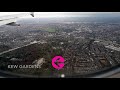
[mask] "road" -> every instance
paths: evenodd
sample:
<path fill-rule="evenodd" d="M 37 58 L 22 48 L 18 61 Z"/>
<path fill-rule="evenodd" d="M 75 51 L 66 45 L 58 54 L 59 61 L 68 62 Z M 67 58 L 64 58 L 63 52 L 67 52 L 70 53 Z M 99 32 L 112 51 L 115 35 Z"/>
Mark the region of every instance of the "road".
<path fill-rule="evenodd" d="M 117 69 L 113 69 L 108 72 L 104 73 L 100 75 L 98 75 L 92 78 L 105 78 L 103 77 L 112 78 L 120 78 L 120 68 L 115 68 Z M 19 47 L 5 51 L 1 53 L 0 54 L 1 56 L 3 54 L 17 49 L 28 46 L 33 44 L 40 43 L 40 41 L 36 42 L 35 40 L 35 42 L 31 42 L 30 44 L 25 45 L 21 47 Z M 104 44 L 105 47 L 113 50 L 120 51 L 120 48 L 119 47 L 111 46 L 113 45 L 105 46 Z M 5 76 L 9 76 L 1 72 L 0 73 L 0 78 L 4 78 L 4 76 L 7 77 Z"/>
<path fill-rule="evenodd" d="M 20 77 L 18 74 L 18 76 L 11 73 L 9 74 L 8 72 L 0 70 L 0 78 L 6 78 L 7 76 L 7 78 L 11 77 L 9 78 L 14 77 L 12 78 L 16 77 Z M 1 55 L 8 52 L 13 51 L 20 48 L 25 47 L 30 45 L 40 43 L 44 43 L 40 41 L 35 41 L 33 42 L 29 43 L 31 44 L 24 45 L 24 46 L 11 49 L 10 49 L 6 51 L 1 52 L 0 55 Z M 32 76 L 31 75 L 31 77 L 32 77 Z"/>
<path fill-rule="evenodd" d="M 18 49 L 24 47 L 34 44 L 38 43 L 40 42 L 32 42 L 29 44 L 25 45 L 21 47 L 15 47 L 17 48 L 10 49 L 6 51 L 1 52 L 0 55 L 1 55 L 8 52 Z"/>
<path fill-rule="evenodd" d="M 120 68 L 116 68 L 118 69 L 112 70 L 102 75 L 96 77 L 101 77 L 114 78 L 120 78 Z M 116 47 L 112 45 L 107 45 L 106 47 L 106 45 L 102 43 L 105 47 L 116 51 L 120 51 L 120 47 Z M 99 43 L 101 41 L 100 39 Z M 98 40 L 97 39 L 97 41 L 98 41 Z"/>
<path fill-rule="evenodd" d="M 106 46 L 105 47 L 116 51 L 120 51 L 120 47 L 117 47 L 110 45 Z"/>

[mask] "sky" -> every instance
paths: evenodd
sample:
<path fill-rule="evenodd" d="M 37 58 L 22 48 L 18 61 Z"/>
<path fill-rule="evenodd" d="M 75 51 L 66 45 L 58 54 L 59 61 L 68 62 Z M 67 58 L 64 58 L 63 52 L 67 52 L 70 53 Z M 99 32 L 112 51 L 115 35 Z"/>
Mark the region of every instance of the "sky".
<path fill-rule="evenodd" d="M 33 12 L 35 13 L 35 17 L 43 18 L 44 17 L 85 17 L 98 16 L 100 17 L 103 16 L 101 17 L 105 16 L 103 17 L 114 16 L 120 16 L 120 12 Z M 0 16 L 11 15 L 19 14 L 24 13 L 28 14 L 30 12 L 0 12 Z M 32 17 L 30 15 L 26 15 L 25 18 L 27 17 L 28 18 Z"/>

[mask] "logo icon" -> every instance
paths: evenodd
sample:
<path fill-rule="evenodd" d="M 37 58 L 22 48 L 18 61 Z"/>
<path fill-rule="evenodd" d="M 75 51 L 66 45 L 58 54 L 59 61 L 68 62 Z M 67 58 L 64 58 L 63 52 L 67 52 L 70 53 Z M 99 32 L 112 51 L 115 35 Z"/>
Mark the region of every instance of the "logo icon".
<path fill-rule="evenodd" d="M 64 66 L 64 58 L 61 56 L 55 56 L 52 60 L 52 65 L 54 68 L 59 70 L 63 68 Z"/>

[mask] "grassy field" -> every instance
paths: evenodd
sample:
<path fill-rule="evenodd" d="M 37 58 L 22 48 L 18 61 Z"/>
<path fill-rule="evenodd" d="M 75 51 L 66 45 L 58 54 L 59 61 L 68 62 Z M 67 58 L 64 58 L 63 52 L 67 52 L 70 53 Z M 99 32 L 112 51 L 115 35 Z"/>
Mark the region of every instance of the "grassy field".
<path fill-rule="evenodd" d="M 46 28 L 43 30 L 50 32 L 54 32 L 57 31 L 53 28 Z"/>

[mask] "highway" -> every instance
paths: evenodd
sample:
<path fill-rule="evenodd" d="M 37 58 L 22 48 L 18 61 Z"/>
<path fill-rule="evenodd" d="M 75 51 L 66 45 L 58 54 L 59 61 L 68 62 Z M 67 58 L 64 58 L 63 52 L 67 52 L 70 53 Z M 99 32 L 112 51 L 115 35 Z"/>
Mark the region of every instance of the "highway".
<path fill-rule="evenodd" d="M 0 78 L 8 78 L 21 77 L 19 78 L 24 77 L 28 77 L 27 75 L 23 75 L 21 76 L 18 74 L 13 74 L 13 73 L 0 70 Z M 11 49 L 10 49 L 6 51 L 1 52 L 0 55 L 4 54 L 8 52 L 16 50 L 23 47 L 27 47 L 27 46 L 39 43 L 43 43 L 40 41 L 36 41 L 32 42 L 29 44 L 19 47 Z M 33 77 L 34 76 L 29 76 L 29 77 Z"/>
<path fill-rule="evenodd" d="M 113 68 L 111 69 L 106 72 L 103 71 L 103 74 L 101 71 L 101 74 L 96 74 L 96 76 L 91 77 L 94 78 L 120 78 L 120 67 L 115 67 L 117 68 Z M 21 47 L 13 48 L 15 49 L 10 49 L 1 53 L 0 54 L 1 56 L 3 54 L 17 49 L 28 46 L 33 44 L 40 43 L 40 41 L 36 42 L 38 41 L 33 41 L 35 42 L 31 42 L 30 44 L 25 45 Z M 7 74 L 0 70 L 0 78 L 9 77 L 14 77 L 16 76 Z M 112 46 L 108 45 L 110 46 L 105 46 L 104 44 L 105 47 L 113 50 L 120 51 L 120 48 L 119 47 L 115 47 L 111 45 Z"/>
<path fill-rule="evenodd" d="M 24 47 L 37 43 L 41 42 L 40 41 L 38 42 L 32 42 L 29 44 L 25 45 L 21 47 L 17 47 L 12 49 L 10 49 L 6 51 L 1 52 L 0 55 L 1 55 L 8 52 L 18 49 Z"/>

